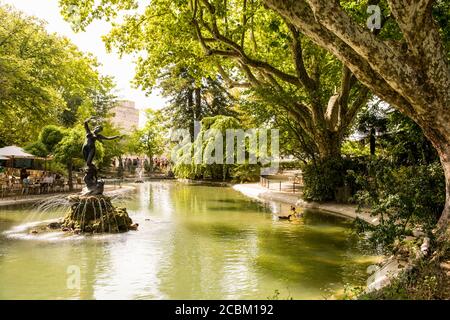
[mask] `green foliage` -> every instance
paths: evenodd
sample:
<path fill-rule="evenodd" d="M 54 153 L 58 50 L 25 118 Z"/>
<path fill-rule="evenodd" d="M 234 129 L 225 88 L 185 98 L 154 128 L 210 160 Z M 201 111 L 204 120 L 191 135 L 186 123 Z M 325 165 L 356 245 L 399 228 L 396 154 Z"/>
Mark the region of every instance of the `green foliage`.
<path fill-rule="evenodd" d="M 370 149 L 368 145 L 364 145 L 359 141 L 348 141 L 350 140 L 343 142 L 341 149 L 342 155 L 349 156 L 353 156 L 360 157 L 369 156 L 370 154 Z"/>
<path fill-rule="evenodd" d="M 346 142 L 342 149 L 343 153 L 353 157 L 358 156 L 364 156 L 353 160 L 354 164 L 359 161 L 359 165 L 345 174 L 347 180 L 354 179 L 353 191 L 357 191 L 353 199 L 359 204 L 360 208 L 369 209 L 372 215 L 378 218 L 380 223 L 375 227 L 364 225 L 358 225 L 357 229 L 361 232 L 368 231 L 370 243 L 382 246 L 385 250 L 390 251 L 396 241 L 411 233 L 412 228 L 419 226 L 429 232 L 434 226 L 442 212 L 445 200 L 445 182 L 443 172 L 436 152 L 418 125 L 403 115 L 389 107 L 375 104 L 360 113 L 356 125 L 356 129 L 359 133 L 366 134 L 371 130 L 376 131 L 377 147 L 376 156 L 367 157 L 368 147 L 364 140 L 357 142 Z"/>
<path fill-rule="evenodd" d="M 37 156 L 46 157 L 50 156 L 54 152 L 56 148 L 63 138 L 66 131 L 65 129 L 54 125 L 49 125 L 42 128 L 40 134 L 39 132 L 38 140 L 29 144 L 24 149 Z"/>
<path fill-rule="evenodd" d="M 38 140 L 38 141 L 31 143 L 24 147 L 24 150 L 30 153 L 39 157 L 46 157 L 50 154 L 49 153 L 46 146 L 42 141 Z"/>
<path fill-rule="evenodd" d="M 242 128 L 238 120 L 232 117 L 224 116 L 216 116 L 214 117 L 205 117 L 201 122 L 201 130 L 198 135 L 196 140 L 192 143 L 184 147 L 184 149 L 178 151 L 178 158 L 174 168 L 174 173 L 178 178 L 199 179 L 227 180 L 232 178 L 236 181 L 254 181 L 258 175 L 259 165 L 244 164 L 208 163 L 205 156 L 208 155 L 216 156 L 211 152 L 215 148 L 216 138 L 222 139 L 222 137 L 226 137 L 226 129 L 240 129 Z M 194 152 L 201 153 L 202 157 L 202 163 L 196 165 Z M 217 136 L 206 136 L 206 130 L 214 129 L 221 135 Z M 227 156 L 226 143 L 223 140 L 223 157 L 222 162 Z M 245 151 L 249 151 L 247 142 Z"/>
<path fill-rule="evenodd" d="M 260 174 L 260 166 L 256 164 L 237 164 L 232 170 L 231 176 L 233 177 L 233 182 L 244 183 L 249 182 L 253 182 L 258 181 Z"/>
<path fill-rule="evenodd" d="M 227 92 L 220 81 L 211 77 L 205 77 L 199 84 L 193 74 L 199 73 L 185 68 L 181 70 L 173 66 L 160 80 L 163 95 L 170 98 L 168 106 L 162 111 L 171 119 L 170 123 L 172 128 L 177 128 L 190 129 L 193 136 L 194 120 L 199 121 L 205 117 L 220 115 L 234 116 L 235 114 L 231 108 L 234 101 L 233 97 Z"/>
<path fill-rule="evenodd" d="M 345 181 L 343 173 L 346 171 L 344 160 L 337 158 L 332 158 L 309 163 L 303 166 L 302 170 L 304 183 L 303 194 L 305 200 L 314 201 L 332 201 L 336 199 L 337 188 L 344 186 Z"/>
<path fill-rule="evenodd" d="M 163 123 L 165 122 L 164 117 L 160 111 L 155 112 L 155 111 L 149 109 L 147 112 L 147 121 L 143 129 L 135 129 L 128 139 L 126 148 L 131 153 L 141 155 L 145 155 L 152 161 L 153 156 L 161 155 L 164 151 L 166 140 L 164 134 L 165 129 Z"/>
<path fill-rule="evenodd" d="M 42 142 L 49 154 L 53 152 L 55 148 L 63 138 L 64 134 L 64 130 L 61 128 L 54 125 L 48 125 L 50 126 L 45 126 L 42 130 L 39 135 L 39 141 Z"/>
<path fill-rule="evenodd" d="M 413 227 L 419 226 L 426 231 L 430 231 L 435 225 L 443 209 L 445 201 L 445 182 L 442 167 L 438 162 L 429 165 L 407 166 L 398 167 L 391 162 L 384 160 L 375 160 L 367 164 L 367 171 L 362 174 L 355 174 L 357 183 L 362 187 L 355 197 L 360 207 L 371 207 L 371 214 L 379 219 L 379 224 L 373 228 L 370 238 L 373 242 L 381 244 L 388 250 L 396 240 L 402 238 L 410 232 Z"/>
<path fill-rule="evenodd" d="M 105 105 L 112 102 L 112 91 L 114 84 L 110 78 L 101 77 L 96 70 L 98 64 L 92 56 L 82 53 L 68 39 L 49 33 L 45 29 L 45 23 L 32 17 L 27 16 L 7 6 L 0 6 L 0 20 L 2 24 L 0 32 L 0 146 L 11 144 L 23 145 L 34 140 L 43 126 L 49 124 L 62 125 L 66 127 L 72 127 L 77 121 L 80 108 L 95 110 L 99 113 L 104 113 Z"/>
<path fill-rule="evenodd" d="M 429 140 L 427 139 L 418 125 L 410 119 L 398 112 L 396 111 L 388 113 L 387 132 L 382 138 L 380 142 L 384 151 L 384 156 L 390 159 L 397 164 L 404 165 L 429 164 L 438 161 L 438 156 L 436 151 Z"/>

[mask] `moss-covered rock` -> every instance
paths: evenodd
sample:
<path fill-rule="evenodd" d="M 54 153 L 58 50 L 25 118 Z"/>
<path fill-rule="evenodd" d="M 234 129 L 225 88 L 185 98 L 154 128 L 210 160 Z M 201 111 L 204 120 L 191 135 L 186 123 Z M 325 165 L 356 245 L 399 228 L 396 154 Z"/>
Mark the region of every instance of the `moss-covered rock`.
<path fill-rule="evenodd" d="M 69 196 L 69 201 L 71 205 L 71 209 L 64 219 L 61 225 L 61 229 L 72 231 L 76 233 L 113 233 L 124 232 L 137 229 L 137 224 L 133 224 L 132 220 L 129 216 L 125 208 L 117 208 L 113 206 L 109 197 L 103 195 L 87 196 L 79 195 Z"/>

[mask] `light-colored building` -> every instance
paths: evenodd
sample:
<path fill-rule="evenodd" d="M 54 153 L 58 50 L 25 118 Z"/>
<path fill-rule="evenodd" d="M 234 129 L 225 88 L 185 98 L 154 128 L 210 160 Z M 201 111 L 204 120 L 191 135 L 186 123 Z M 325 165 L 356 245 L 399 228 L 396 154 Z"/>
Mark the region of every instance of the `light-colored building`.
<path fill-rule="evenodd" d="M 127 100 L 118 101 L 117 106 L 112 109 L 114 116 L 112 120 L 113 124 L 121 129 L 125 133 L 130 133 L 134 129 L 139 127 L 139 110 L 135 108 L 135 102 Z"/>

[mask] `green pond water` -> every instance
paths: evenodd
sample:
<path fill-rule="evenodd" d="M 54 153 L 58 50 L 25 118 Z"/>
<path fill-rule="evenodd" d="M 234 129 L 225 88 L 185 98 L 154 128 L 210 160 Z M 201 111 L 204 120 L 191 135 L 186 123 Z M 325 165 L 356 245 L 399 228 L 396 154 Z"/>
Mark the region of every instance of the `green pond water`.
<path fill-rule="evenodd" d="M 0 299 L 266 299 L 274 296 L 276 290 L 280 291 L 279 298 L 308 299 L 321 299 L 333 293 L 340 293 L 346 284 L 363 285 L 367 277 L 366 268 L 376 259 L 359 251 L 355 238 L 350 235 L 350 222 L 345 219 L 316 211 L 304 210 L 304 218 L 297 222 L 277 220 L 274 214 L 287 212 L 289 208 L 272 203 L 260 203 L 249 199 L 231 188 L 180 184 L 182 183 L 154 181 L 139 185 L 130 199 L 114 201 L 117 205 L 126 206 L 132 219 L 140 225 L 138 230 L 122 234 L 90 236 L 43 236 L 20 233 L 20 228 L 32 222 L 60 217 L 62 212 L 40 213 L 32 209 L 0 209 Z"/>

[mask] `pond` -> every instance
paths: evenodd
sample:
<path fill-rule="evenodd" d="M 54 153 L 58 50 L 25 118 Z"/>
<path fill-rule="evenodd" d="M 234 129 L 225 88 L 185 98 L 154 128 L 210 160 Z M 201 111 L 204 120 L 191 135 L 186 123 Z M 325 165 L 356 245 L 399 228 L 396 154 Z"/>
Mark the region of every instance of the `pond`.
<path fill-rule="evenodd" d="M 30 209 L 0 209 L 0 299 L 265 299 L 277 296 L 281 299 L 321 299 L 333 293 L 342 292 L 345 285 L 364 285 L 367 276 L 366 269 L 376 259 L 358 249 L 357 242 L 350 234 L 351 224 L 348 220 L 318 211 L 305 210 L 302 220 L 292 222 L 276 219 L 274 213 L 289 210 L 276 204 L 255 202 L 231 188 L 199 185 L 190 185 L 167 181 L 155 181 L 136 185 L 136 191 L 131 197 L 116 204 L 126 206 L 132 219 L 139 224 L 139 230 L 122 234 L 40 239 L 29 236 L 22 238 L 13 237 L 11 231 L 26 223 L 60 217 L 60 212 L 38 213 Z M 68 281 L 79 272 L 79 286 Z"/>

